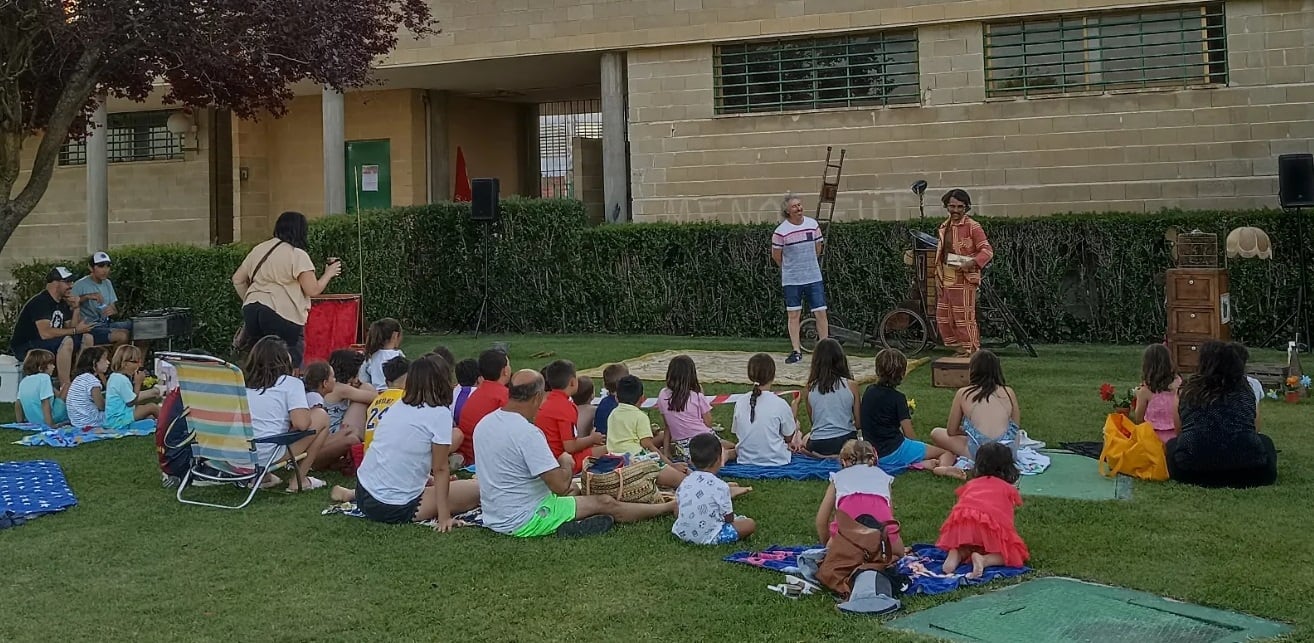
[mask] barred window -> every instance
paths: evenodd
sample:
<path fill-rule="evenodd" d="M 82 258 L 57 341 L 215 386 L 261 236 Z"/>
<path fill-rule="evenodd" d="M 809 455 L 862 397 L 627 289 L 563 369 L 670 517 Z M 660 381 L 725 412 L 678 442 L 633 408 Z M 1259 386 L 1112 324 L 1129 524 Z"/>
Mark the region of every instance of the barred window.
<path fill-rule="evenodd" d="M 916 31 L 906 30 L 810 39 L 781 40 L 717 46 L 715 54 L 716 112 L 721 115 L 809 109 L 918 104 L 920 97 L 917 38 Z"/>
<path fill-rule="evenodd" d="M 172 112 L 168 111 L 109 113 L 107 120 L 107 142 L 109 163 L 122 162 L 168 160 L 182 159 L 181 140 L 167 129 L 167 121 Z M 67 141 L 59 151 L 58 163 L 62 166 L 84 165 L 87 160 L 85 139 Z"/>
<path fill-rule="evenodd" d="M 1227 83 L 1226 36 L 1223 4 L 1211 4 L 1026 20 L 986 24 L 984 41 L 987 90 L 989 96 L 1023 96 L 1156 87 L 1183 87 Z"/>

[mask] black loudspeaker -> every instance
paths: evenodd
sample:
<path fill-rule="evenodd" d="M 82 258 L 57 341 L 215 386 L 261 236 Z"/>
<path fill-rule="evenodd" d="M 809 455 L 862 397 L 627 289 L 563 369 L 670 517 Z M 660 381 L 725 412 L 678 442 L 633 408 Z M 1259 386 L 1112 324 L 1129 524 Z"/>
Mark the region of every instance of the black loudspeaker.
<path fill-rule="evenodd" d="M 499 215 L 499 195 L 500 187 L 498 178 L 477 178 L 471 180 L 471 192 L 472 196 L 471 211 L 471 219 L 475 221 L 486 222 L 496 221 Z"/>
<path fill-rule="evenodd" d="M 1282 208 L 1295 208 L 1314 207 L 1314 154 L 1285 154 L 1278 157 L 1279 191 L 1279 198 Z"/>

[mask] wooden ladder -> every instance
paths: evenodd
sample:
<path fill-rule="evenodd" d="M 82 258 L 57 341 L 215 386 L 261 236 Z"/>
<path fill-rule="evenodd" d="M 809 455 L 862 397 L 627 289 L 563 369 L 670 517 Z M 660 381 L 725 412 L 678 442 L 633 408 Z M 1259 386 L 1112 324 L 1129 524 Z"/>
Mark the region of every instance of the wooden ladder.
<path fill-rule="evenodd" d="M 829 233 L 829 226 L 833 219 L 836 201 L 846 150 L 842 148 L 837 161 L 832 162 L 832 146 L 827 146 L 825 165 L 823 169 L 822 183 L 815 216 L 822 236 L 825 241 L 820 259 L 824 269 L 824 262 L 830 246 Z M 828 209 L 823 217 L 822 211 L 823 205 L 829 205 Z M 833 179 L 830 177 L 833 170 Z"/>

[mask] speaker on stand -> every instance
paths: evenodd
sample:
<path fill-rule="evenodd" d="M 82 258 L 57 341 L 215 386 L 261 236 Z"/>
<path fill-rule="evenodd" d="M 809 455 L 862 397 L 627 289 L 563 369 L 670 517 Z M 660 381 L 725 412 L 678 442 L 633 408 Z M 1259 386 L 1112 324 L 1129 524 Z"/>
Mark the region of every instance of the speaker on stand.
<path fill-rule="evenodd" d="M 523 334 L 523 327 L 500 306 L 491 296 L 491 283 L 489 269 L 492 258 L 492 247 L 495 242 L 491 226 L 500 219 L 500 184 L 498 178 L 476 178 L 471 180 L 471 220 L 481 225 L 483 233 L 482 248 L 483 253 L 482 268 L 482 298 L 474 324 L 474 337 L 478 337 L 481 329 L 488 319 L 490 307 Z"/>
<path fill-rule="evenodd" d="M 1296 349 L 1303 352 L 1310 350 L 1310 322 L 1306 306 L 1309 288 L 1307 259 L 1305 250 L 1306 236 L 1302 209 L 1314 207 L 1314 154 L 1281 154 L 1278 159 L 1279 189 L 1279 200 L 1282 208 L 1295 213 L 1297 258 L 1300 273 L 1296 309 L 1289 318 L 1277 327 L 1274 338 L 1294 322 Z"/>

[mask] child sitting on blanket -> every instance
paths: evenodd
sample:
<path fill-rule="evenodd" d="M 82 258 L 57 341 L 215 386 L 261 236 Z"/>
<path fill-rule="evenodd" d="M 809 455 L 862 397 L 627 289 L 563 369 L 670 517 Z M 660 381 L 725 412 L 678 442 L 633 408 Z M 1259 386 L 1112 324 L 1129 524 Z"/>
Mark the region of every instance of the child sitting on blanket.
<path fill-rule="evenodd" d="M 379 392 L 368 408 L 366 416 L 365 435 L 363 443 L 362 454 L 367 450 L 373 437 L 374 431 L 385 412 L 403 396 L 410 362 L 405 356 L 397 356 L 385 362 L 383 370 L 387 383 L 387 388 Z"/>
<path fill-rule="evenodd" d="M 818 342 L 812 354 L 810 370 L 804 389 L 806 397 L 805 402 L 812 429 L 802 440 L 808 452 L 820 458 L 836 457 L 849 441 L 856 438 L 859 416 L 859 402 L 858 387 L 852 376 L 847 357 L 838 341 L 828 338 Z"/>
<path fill-rule="evenodd" d="M 893 523 L 888 531 L 894 556 L 902 556 L 906 550 L 899 534 L 899 527 L 892 514 L 891 485 L 894 479 L 877 466 L 878 458 L 875 450 L 871 444 L 863 440 L 851 439 L 842 446 L 839 457 L 842 469 L 830 475 L 830 482 L 817 513 L 815 525 L 820 542 L 824 547 L 839 530 L 833 517 L 838 509 L 856 520 L 859 516 L 868 515 L 883 523 Z"/>
<path fill-rule="evenodd" d="M 1160 440 L 1165 443 L 1177 435 L 1174 425 L 1177 391 L 1183 380 L 1177 374 L 1168 348 L 1162 343 L 1149 345 L 1143 353 L 1142 364 L 1142 384 L 1136 390 L 1134 407 L 1131 411 L 1133 423 L 1150 422 Z"/>
<path fill-rule="evenodd" d="M 16 422 L 22 423 L 41 424 L 52 428 L 69 422 L 64 402 L 56 393 L 54 386 L 54 375 L 56 368 L 55 354 L 43 349 L 33 349 L 27 353 L 22 368 L 23 377 L 19 383 L 15 411 Z"/>
<path fill-rule="evenodd" d="M 734 406 L 732 431 L 738 437 L 737 452 L 737 463 L 743 465 L 766 466 L 784 466 L 792 461 L 791 451 L 798 451 L 802 445 L 795 418 L 797 397 L 792 405 L 769 390 L 776 376 L 776 361 L 770 354 L 758 353 L 751 357 L 748 364 L 748 377 L 755 384 L 751 394 L 738 400 Z"/>
<path fill-rule="evenodd" d="M 726 544 L 746 539 L 754 533 L 756 525 L 752 519 L 734 513 L 731 487 L 716 476 L 724 462 L 724 451 L 720 441 L 714 433 L 702 433 L 691 438 L 688 445 L 688 454 L 692 463 L 697 470 L 687 476 L 676 491 L 677 507 L 672 533 L 683 541 L 695 544 Z"/>
<path fill-rule="evenodd" d="M 143 351 L 134 345 L 123 345 L 116 348 L 111 365 L 113 372 L 109 375 L 105 389 L 105 415 L 104 424 L 106 428 L 120 430 L 128 428 L 133 422 L 158 417 L 160 405 L 149 401 L 162 399 L 161 390 L 154 387 L 147 390 L 141 389 L 145 374 L 142 368 Z"/>
<path fill-rule="evenodd" d="M 1012 453 L 1006 445 L 995 442 L 984 445 L 977 451 L 971 479 L 956 490 L 958 500 L 940 529 L 936 546 L 948 553 L 942 570 L 947 574 L 953 573 L 964 560 L 970 559 L 972 569 L 967 578 L 980 578 L 986 567 L 1003 565 L 1014 567 L 1022 566 L 1029 557 L 1028 548 L 1015 529 L 1014 509 L 1023 504 L 1016 485 L 1020 475 Z"/>
<path fill-rule="evenodd" d="M 402 329 L 399 322 L 392 318 L 383 318 L 372 323 L 367 331 L 365 347 L 365 361 L 360 367 L 356 377 L 360 382 L 380 390 L 386 383 L 382 368 L 383 364 L 395 357 L 404 355 L 400 349 L 403 339 Z"/>
<path fill-rule="evenodd" d="M 685 480 L 687 468 L 683 465 L 673 464 L 655 444 L 649 416 L 637 406 L 643 396 L 643 384 L 636 376 L 626 375 L 618 380 L 616 396 L 619 403 L 609 419 L 610 428 L 606 436 L 606 449 L 609 454 L 628 455 L 633 459 L 651 459 L 660 460 L 662 467 L 657 479 L 658 486 L 669 488 L 677 487 Z"/>
<path fill-rule="evenodd" d="M 571 400 L 575 404 L 577 412 L 577 437 L 584 437 L 594 433 L 594 421 L 596 410 L 592 403 L 595 389 L 592 378 L 580 374 L 577 378 L 577 387 L 575 393 L 571 395 Z"/>
<path fill-rule="evenodd" d="M 458 387 L 455 392 L 452 410 L 454 418 L 459 424 L 461 412 L 466 402 L 481 380 L 478 361 L 472 358 L 468 358 L 459 362 L 455 365 L 455 375 L 458 383 Z"/>
<path fill-rule="evenodd" d="M 358 375 L 364 364 L 364 358 L 359 352 L 348 349 L 338 349 L 330 354 L 328 361 L 333 373 L 334 386 L 324 397 L 324 405 L 330 419 L 329 429 L 331 434 L 345 432 L 356 437 L 357 442 L 363 439 L 368 407 L 378 395 L 375 387 L 360 380 Z M 386 374 L 383 380 L 386 386 Z"/>
<path fill-rule="evenodd" d="M 919 463 L 927 469 L 934 470 L 941 466 L 946 467 L 939 472 L 945 472 L 954 464 L 956 457 L 946 450 L 917 440 L 907 398 L 898 388 L 907 372 L 907 359 L 899 350 L 887 348 L 880 351 L 875 359 L 876 382 L 867 388 L 861 399 L 860 424 L 863 438 L 875 448 L 881 468 L 893 475 Z"/>
<path fill-rule="evenodd" d="M 659 393 L 656 404 L 662 424 L 666 430 L 666 440 L 658 440 L 669 461 L 686 461 L 688 443 L 695 435 L 712 434 L 711 403 L 702 391 L 694 361 L 688 355 L 678 355 L 669 362 L 664 387 Z M 733 442 L 722 440 L 722 446 L 727 451 L 726 460 L 734 460 L 737 456 Z"/>
<path fill-rule="evenodd" d="M 70 424 L 76 428 L 102 427 L 104 423 L 104 378 L 109 368 L 108 350 L 101 346 L 91 346 L 83 349 L 79 356 L 74 370 L 75 376 L 70 384 L 66 398 L 66 403 Z"/>
<path fill-rule="evenodd" d="M 969 386 L 958 389 L 952 402 L 947 427 L 933 429 L 931 436 L 933 443 L 962 459 L 953 467 L 936 466 L 935 473 L 965 479 L 964 462 L 974 461 L 978 449 L 987 444 L 1002 443 L 1014 452 L 1019 446 L 1020 405 L 1012 388 L 1006 385 L 999 358 L 991 351 L 982 349 L 973 354 L 969 362 Z"/>
<path fill-rule="evenodd" d="M 604 435 L 608 434 L 609 426 L 609 415 L 617 408 L 618 402 L 616 395 L 619 380 L 629 374 L 627 366 L 622 363 L 615 363 L 603 368 L 603 383 L 606 394 L 597 405 L 594 418 L 594 430 Z"/>

